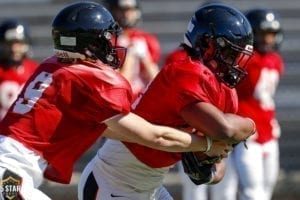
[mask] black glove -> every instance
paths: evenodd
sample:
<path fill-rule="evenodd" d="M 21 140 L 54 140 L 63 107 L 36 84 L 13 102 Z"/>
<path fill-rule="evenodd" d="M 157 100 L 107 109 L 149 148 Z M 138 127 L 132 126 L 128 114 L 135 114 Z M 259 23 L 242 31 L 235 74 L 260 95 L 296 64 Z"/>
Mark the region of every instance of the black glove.
<path fill-rule="evenodd" d="M 220 158 L 218 157 L 208 157 L 207 159 L 203 160 L 199 160 L 193 152 L 183 152 L 182 155 L 182 163 L 184 171 L 195 185 L 208 184 L 213 181 L 214 176 L 214 172 L 215 170 L 213 166 L 216 162 L 220 160 Z"/>

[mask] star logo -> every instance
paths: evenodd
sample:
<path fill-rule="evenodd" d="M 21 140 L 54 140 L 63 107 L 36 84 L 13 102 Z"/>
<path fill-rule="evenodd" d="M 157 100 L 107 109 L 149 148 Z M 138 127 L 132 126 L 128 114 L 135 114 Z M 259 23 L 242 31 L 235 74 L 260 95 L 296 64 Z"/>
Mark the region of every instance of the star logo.
<path fill-rule="evenodd" d="M 8 176 L 8 177 L 0 182 L 0 190 L 4 198 L 4 199 L 11 200 L 17 200 L 18 196 L 19 191 L 20 193 L 21 187 L 21 180 L 18 180 L 12 177 L 13 176 Z"/>

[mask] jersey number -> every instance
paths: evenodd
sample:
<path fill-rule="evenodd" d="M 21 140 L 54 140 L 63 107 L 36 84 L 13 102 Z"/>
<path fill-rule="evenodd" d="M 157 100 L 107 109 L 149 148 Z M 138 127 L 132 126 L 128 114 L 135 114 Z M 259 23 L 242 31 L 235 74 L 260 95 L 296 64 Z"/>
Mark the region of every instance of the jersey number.
<path fill-rule="evenodd" d="M 14 107 L 13 108 L 13 112 L 21 114 L 24 114 L 30 111 L 35 104 L 39 99 L 44 91 L 51 83 L 53 79 L 52 78 L 52 74 L 51 74 L 47 72 L 41 72 L 26 88 L 24 93 L 24 97 L 19 97 L 16 102 Z"/>
<path fill-rule="evenodd" d="M 275 105 L 274 100 L 275 91 L 279 81 L 279 75 L 277 71 L 272 69 L 263 69 L 262 71 L 256 87 L 254 93 L 255 98 L 259 100 L 262 108 L 263 108 L 266 110 L 270 110 L 274 109 Z"/>
<path fill-rule="evenodd" d="M 0 108 L 1 106 L 0 113 L 0 118 L 2 119 L 10 107 L 17 98 L 18 95 L 23 85 L 20 85 L 18 82 L 8 80 L 3 82 L 0 85 Z"/>

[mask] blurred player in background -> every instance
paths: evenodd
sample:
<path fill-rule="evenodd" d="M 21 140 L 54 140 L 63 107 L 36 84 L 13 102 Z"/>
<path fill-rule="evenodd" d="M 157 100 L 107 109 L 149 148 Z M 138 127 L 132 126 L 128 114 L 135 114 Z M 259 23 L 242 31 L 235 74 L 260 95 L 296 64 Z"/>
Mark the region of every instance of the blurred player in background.
<path fill-rule="evenodd" d="M 88 2 L 76 2 L 65 7 L 56 15 L 52 23 L 52 38 L 56 54 L 44 60 L 25 84 L 18 97 L 8 111 L 0 126 L 0 199 L 33 200 L 47 200 L 51 199 L 37 188 L 45 178 L 60 183 L 69 183 L 73 172 L 73 165 L 84 152 L 102 135 L 122 140 L 136 142 L 150 147 L 168 151 L 199 151 L 206 148 L 206 138 L 196 136 L 165 126 L 158 126 L 151 124 L 140 117 L 130 112 L 132 103 L 132 92 L 129 82 L 116 70 L 122 63 L 126 49 L 121 47 L 114 46 L 111 39 L 117 36 L 121 30 L 108 10 L 98 3 Z"/>
<path fill-rule="evenodd" d="M 25 82 L 37 67 L 38 63 L 34 61 L 30 58 L 31 51 L 30 50 L 31 40 L 29 31 L 29 27 L 25 23 L 18 19 L 14 18 L 4 19 L 0 24 L 0 120 L 2 120 L 6 113 L 9 108 L 14 101 L 21 90 Z"/>
<path fill-rule="evenodd" d="M 197 10 L 189 23 L 182 47 L 172 54 L 173 61 L 163 67 L 140 98 L 135 103 L 135 113 L 154 123 L 180 128 L 187 127 L 196 129 L 210 139 L 213 147 L 219 143 L 227 143 L 230 147 L 216 156 L 226 157 L 233 144 L 244 140 L 252 134 L 255 129 L 254 122 L 250 119 L 233 114 L 237 111 L 237 96 L 234 88 L 242 79 L 245 74 L 244 65 L 251 55 L 253 39 L 251 27 L 244 15 L 235 9 L 224 5 L 212 5 L 206 7 L 202 7 Z M 181 153 L 172 153 L 161 151 L 134 143 L 122 142 L 109 139 L 88 164 L 82 174 L 79 184 L 79 200 L 102 199 L 111 199 L 116 196 L 121 199 L 142 200 L 169 200 L 173 199 L 163 185 L 163 180 L 169 169 L 181 160 Z M 211 156 L 209 149 L 209 142 L 207 142 L 207 156 Z M 212 179 L 208 181 L 215 183 L 216 180 Z"/>
<path fill-rule="evenodd" d="M 284 63 L 279 51 L 279 46 L 283 39 L 283 35 L 279 16 L 275 11 L 269 8 L 255 8 L 246 12 L 246 16 L 251 24 L 254 34 L 254 54 L 247 66 L 248 75 L 242 83 L 237 88 L 239 100 L 239 109 L 238 113 L 243 116 L 252 118 L 255 122 L 257 126 L 257 133 L 247 140 L 248 150 L 244 149 L 242 145 L 238 145 L 230 155 L 228 164 L 229 168 L 235 170 L 228 170 L 224 178 L 219 184 L 212 187 L 212 200 L 235 200 L 238 192 L 239 196 L 239 200 L 271 200 L 273 191 L 276 184 L 280 168 L 279 163 L 279 148 L 278 139 L 280 135 L 280 128 L 276 118 L 274 97 L 276 89 L 284 71 Z"/>
<path fill-rule="evenodd" d="M 119 23 L 123 30 L 123 33 L 119 36 L 118 41 L 118 46 L 123 46 L 127 48 L 127 53 L 125 61 L 123 65 L 121 66 L 120 71 L 125 78 L 130 82 L 133 90 L 134 100 L 139 95 L 150 81 L 155 77 L 159 70 L 157 63 L 159 62 L 160 56 L 161 51 L 159 42 L 155 35 L 145 31 L 140 27 L 138 25 L 142 17 L 142 13 L 140 0 L 106 0 L 105 2 L 107 6 L 113 15 L 116 21 Z"/>

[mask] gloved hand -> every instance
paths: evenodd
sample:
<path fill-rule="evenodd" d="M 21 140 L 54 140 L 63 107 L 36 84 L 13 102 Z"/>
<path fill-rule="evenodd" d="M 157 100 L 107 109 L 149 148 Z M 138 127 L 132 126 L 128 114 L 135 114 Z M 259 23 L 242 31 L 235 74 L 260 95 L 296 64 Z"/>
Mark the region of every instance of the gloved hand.
<path fill-rule="evenodd" d="M 194 184 L 198 185 L 205 184 L 209 184 L 213 181 L 215 172 L 214 164 L 222 159 L 219 157 L 207 157 L 203 160 L 199 159 L 196 154 L 200 152 L 183 152 L 182 155 L 182 163 L 184 171 L 188 176 Z"/>

